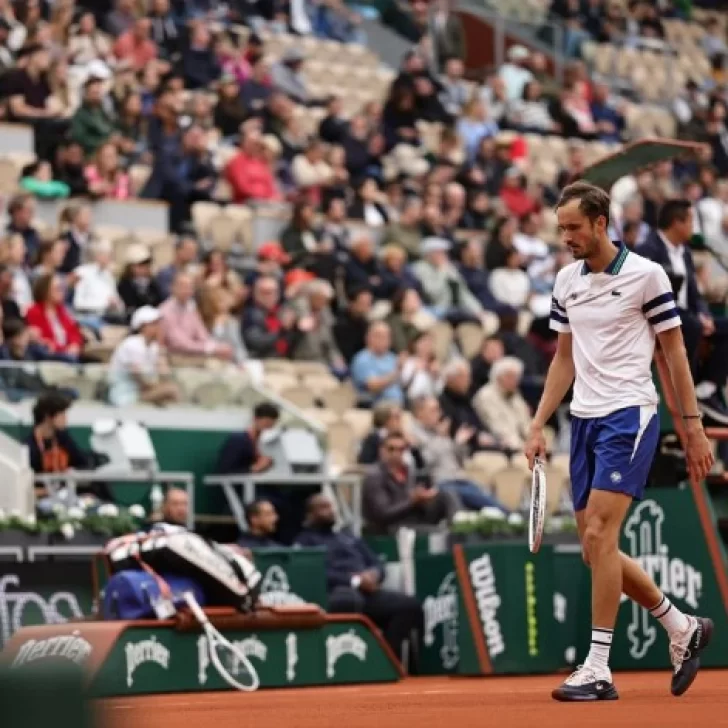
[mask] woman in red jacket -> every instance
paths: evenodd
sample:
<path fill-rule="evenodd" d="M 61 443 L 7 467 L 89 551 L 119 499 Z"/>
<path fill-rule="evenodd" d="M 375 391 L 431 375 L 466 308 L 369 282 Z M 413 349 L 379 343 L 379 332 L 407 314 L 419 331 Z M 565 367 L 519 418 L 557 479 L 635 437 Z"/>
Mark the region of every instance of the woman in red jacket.
<path fill-rule="evenodd" d="M 33 284 L 33 295 L 35 303 L 29 308 L 26 314 L 27 324 L 37 330 L 41 341 L 52 353 L 64 355 L 72 359 L 78 359 L 83 347 L 84 339 L 79 326 L 63 304 L 64 291 L 60 280 L 57 275 L 41 275 Z"/>

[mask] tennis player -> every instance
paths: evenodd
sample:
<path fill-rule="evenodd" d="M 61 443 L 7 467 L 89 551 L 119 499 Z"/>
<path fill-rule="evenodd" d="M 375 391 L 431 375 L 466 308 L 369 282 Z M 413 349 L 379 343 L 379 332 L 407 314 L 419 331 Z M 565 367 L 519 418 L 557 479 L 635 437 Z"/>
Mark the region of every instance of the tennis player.
<path fill-rule="evenodd" d="M 574 383 L 571 407 L 572 419 L 570 472 L 573 501 L 584 558 L 592 573 L 592 643 L 586 660 L 551 696 L 560 701 L 617 700 L 609 664 L 610 649 L 622 592 L 648 610 L 668 632 L 673 673 L 670 692 L 678 697 L 693 683 L 700 665 L 699 655 L 712 638 L 712 620 L 683 614 L 659 589 L 639 564 L 618 549 L 621 527 L 633 499 L 641 499 L 659 437 L 658 399 L 651 372 L 656 337 L 667 361 L 687 433 L 686 461 L 691 477 L 702 480 L 713 465 L 711 449 L 702 426 L 671 284 L 660 266 L 627 250 L 623 243 L 613 243 L 608 236 L 610 198 L 601 189 L 579 181 L 565 188 L 556 207 L 560 236 L 576 260 L 558 272 L 554 287 L 550 324 L 558 333 L 558 345 L 525 449 L 531 468 L 536 457 L 545 457 L 544 426 Z"/>

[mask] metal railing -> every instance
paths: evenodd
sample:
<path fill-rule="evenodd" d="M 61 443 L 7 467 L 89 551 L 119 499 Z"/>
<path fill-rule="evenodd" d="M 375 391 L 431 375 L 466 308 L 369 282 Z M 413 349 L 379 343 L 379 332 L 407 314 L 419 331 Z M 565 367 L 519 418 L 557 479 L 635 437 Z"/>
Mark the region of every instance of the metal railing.
<path fill-rule="evenodd" d="M 275 475 L 234 474 L 206 476 L 203 481 L 205 486 L 222 488 L 236 522 L 242 532 L 246 529 L 244 506 L 255 499 L 257 486 L 303 487 L 319 486 L 333 498 L 344 521 L 348 521 L 357 535 L 361 534 L 363 522 L 361 508 L 362 480 L 361 476 L 350 474 L 337 475 L 323 473 L 307 475 L 289 475 L 285 474 Z M 352 486 L 351 508 L 337 486 Z M 237 488 L 242 488 L 242 500 L 237 491 Z"/>
<path fill-rule="evenodd" d="M 61 501 L 68 506 L 77 501 L 77 486 L 102 481 L 118 484 L 181 485 L 186 491 L 189 501 L 188 515 L 186 524 L 189 529 L 194 529 L 194 508 L 195 504 L 194 481 L 194 475 L 189 472 L 167 472 L 154 470 L 134 472 L 107 470 L 103 468 L 93 471 L 76 471 L 72 470 L 61 473 L 35 475 L 34 480 L 35 484 L 43 486 L 49 491 L 50 497 L 58 499 L 61 488 L 65 487 L 69 490 L 67 497 Z"/>

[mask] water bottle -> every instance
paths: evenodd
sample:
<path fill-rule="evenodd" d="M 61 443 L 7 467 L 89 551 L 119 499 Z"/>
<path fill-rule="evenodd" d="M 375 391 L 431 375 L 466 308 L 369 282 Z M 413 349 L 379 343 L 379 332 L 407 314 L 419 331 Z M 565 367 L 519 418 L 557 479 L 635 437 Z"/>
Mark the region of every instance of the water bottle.
<path fill-rule="evenodd" d="M 164 500 L 164 494 L 160 485 L 158 484 L 154 484 L 151 490 L 150 496 L 151 510 L 153 519 L 159 516 L 161 511 L 161 507 Z"/>

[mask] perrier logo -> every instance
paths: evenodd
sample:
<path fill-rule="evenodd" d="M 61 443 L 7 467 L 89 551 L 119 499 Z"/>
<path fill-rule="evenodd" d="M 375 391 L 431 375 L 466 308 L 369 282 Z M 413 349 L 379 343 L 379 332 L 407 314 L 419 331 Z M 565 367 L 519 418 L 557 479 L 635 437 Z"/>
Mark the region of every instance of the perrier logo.
<path fill-rule="evenodd" d="M 424 620 L 424 642 L 428 647 L 434 645 L 436 629 L 442 625 L 442 646 L 440 650 L 440 656 L 443 668 L 450 670 L 457 666 L 459 659 L 458 636 L 458 590 L 455 572 L 449 572 L 442 581 L 435 596 L 427 596 L 423 602 Z"/>
<path fill-rule="evenodd" d="M 665 511 L 655 500 L 646 500 L 637 506 L 627 520 L 625 526 L 625 536 L 628 542 L 629 555 L 635 559 L 663 592 L 670 597 L 683 602 L 694 611 L 698 610 L 702 591 L 703 579 L 702 573 L 678 557 L 671 557 L 669 544 L 664 539 Z M 631 606 L 631 617 L 627 632 L 630 643 L 630 656 L 637 660 L 643 659 L 657 639 L 657 626 L 647 611 L 632 601 Z"/>
<path fill-rule="evenodd" d="M 301 597 L 291 591 L 289 580 L 285 570 L 280 566 L 274 564 L 268 568 L 261 583 L 261 593 L 259 601 L 265 606 L 282 606 L 302 604 L 305 603 Z"/>

